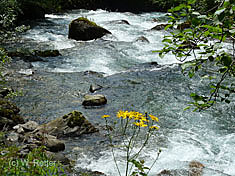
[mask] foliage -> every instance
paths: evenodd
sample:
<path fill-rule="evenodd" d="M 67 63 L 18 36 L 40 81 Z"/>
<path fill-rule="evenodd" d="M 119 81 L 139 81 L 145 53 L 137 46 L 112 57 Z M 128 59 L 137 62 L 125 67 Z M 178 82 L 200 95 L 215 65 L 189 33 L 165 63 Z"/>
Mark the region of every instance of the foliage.
<path fill-rule="evenodd" d="M 6 61 L 7 63 L 10 59 L 7 55 L 4 49 L 2 48 L 0 48 L 0 83 L 1 87 L 5 82 L 5 79 L 2 73 L 2 70 L 5 63 L 6 65 Z"/>
<path fill-rule="evenodd" d="M 223 102 L 230 103 L 230 95 L 235 93 L 235 83 L 229 80 L 235 77 L 235 26 L 234 22 L 235 18 L 235 0 L 225 0 L 221 2 L 214 13 L 204 15 L 196 11 L 192 8 L 196 1 L 194 0 L 190 0 L 170 10 L 171 15 L 169 15 L 170 21 L 168 26 L 166 26 L 165 30 L 171 28 L 172 30 L 169 35 L 164 36 L 163 42 L 165 46 L 162 50 L 158 51 L 160 56 L 162 57 L 170 52 L 174 54 L 178 60 L 183 62 L 190 57 L 195 59 L 182 64 L 182 72 L 187 74 L 191 78 L 196 74 L 203 78 L 207 78 L 211 80 L 210 86 L 210 90 L 207 95 L 199 95 L 196 93 L 192 93 L 191 96 L 195 102 L 191 102 L 191 105 L 196 107 L 195 110 L 207 109 L 219 100 Z"/>
<path fill-rule="evenodd" d="M 53 176 L 60 175 L 65 175 L 64 172 L 63 168 L 60 162 L 53 161 L 49 158 L 47 156 L 45 152 L 45 148 L 43 147 L 36 148 L 34 149 L 25 156 L 23 158 L 20 152 L 20 147 L 16 147 L 12 146 L 8 147 L 1 146 L 0 149 L 0 175 L 4 176 L 6 175 L 11 176 L 29 176 L 33 175 L 38 176 L 49 175 Z"/>
<path fill-rule="evenodd" d="M 123 150 L 125 153 L 125 166 L 126 164 L 125 172 L 125 176 L 132 175 L 132 176 L 143 175 L 143 176 L 147 175 L 155 163 L 159 156 L 160 152 L 158 152 L 156 159 L 150 168 L 144 166 L 144 160 L 138 161 L 138 158 L 143 150 L 145 149 L 151 137 L 156 134 L 156 133 L 159 128 L 157 124 L 158 118 L 152 115 L 146 113 L 144 114 L 138 112 L 132 111 L 129 112 L 120 110 L 117 114 L 117 120 L 113 124 L 108 114 L 101 117 L 105 119 L 106 125 L 106 129 L 108 133 L 113 158 L 117 169 L 120 176 L 121 175 L 115 154 L 114 149 L 117 148 Z M 114 138 L 118 138 L 118 137 L 122 139 L 123 145 L 115 146 Z M 134 166 L 137 168 L 133 171 Z M 137 151 L 134 149 L 138 148 Z"/>
<path fill-rule="evenodd" d="M 18 5 L 17 0 L 1 0 L 0 3 L 0 30 L 7 29 L 9 30 L 9 28 L 13 27 L 16 20 L 17 20 L 17 16 L 21 13 L 20 9 Z"/>

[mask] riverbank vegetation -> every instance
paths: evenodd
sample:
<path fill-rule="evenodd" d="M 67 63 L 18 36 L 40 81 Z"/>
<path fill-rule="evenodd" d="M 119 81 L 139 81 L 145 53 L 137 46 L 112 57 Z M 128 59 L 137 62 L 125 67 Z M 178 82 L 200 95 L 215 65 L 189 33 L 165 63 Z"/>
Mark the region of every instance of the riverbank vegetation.
<path fill-rule="evenodd" d="M 172 28 L 176 25 L 177 30 L 173 30 L 170 34 L 165 36 L 163 40 L 165 47 L 159 51 L 161 57 L 170 52 L 174 54 L 179 61 L 184 62 L 188 58 L 193 56 L 194 60 L 187 62 L 182 65 L 182 72 L 191 78 L 195 75 L 201 76 L 201 80 L 206 79 L 212 80 L 208 86 L 208 92 L 203 95 L 198 94 L 196 90 L 190 95 L 194 101 L 189 104 L 193 105 L 197 111 L 198 110 L 206 109 L 212 106 L 219 101 L 227 103 L 231 103 L 230 96 L 235 93 L 235 85 L 233 81 L 235 76 L 235 26 L 234 22 L 235 18 L 235 1 L 233 0 L 218 1 L 219 3 L 217 6 L 211 7 L 207 14 L 196 10 L 194 7 L 196 0 L 190 0 L 170 10 L 169 21 L 169 25 L 164 29 Z"/>
<path fill-rule="evenodd" d="M 144 166 L 144 160 L 139 159 L 142 153 L 146 152 L 146 147 L 151 139 L 155 136 L 159 127 L 158 125 L 159 119 L 155 116 L 147 113 L 143 114 L 138 112 L 132 111 L 127 111 L 119 110 L 116 116 L 118 118 L 113 123 L 111 119 L 110 115 L 103 115 L 102 117 L 105 121 L 106 129 L 109 141 L 111 147 L 111 151 L 116 168 L 119 176 L 122 175 L 119 168 L 115 151 L 120 150 L 124 153 L 125 176 L 139 176 L 137 175 L 147 176 L 150 171 L 158 158 L 161 151 L 159 151 L 156 157 L 151 164 L 153 164 L 149 167 Z M 118 146 L 115 145 L 115 141 L 118 137 L 121 141 L 122 139 L 122 144 Z"/>

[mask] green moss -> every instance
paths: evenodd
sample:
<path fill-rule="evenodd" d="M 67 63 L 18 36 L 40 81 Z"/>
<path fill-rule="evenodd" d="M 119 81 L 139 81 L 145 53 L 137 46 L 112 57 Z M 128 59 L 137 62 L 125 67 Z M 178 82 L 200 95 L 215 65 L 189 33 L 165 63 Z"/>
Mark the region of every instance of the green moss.
<path fill-rule="evenodd" d="M 72 128 L 76 126 L 81 126 L 86 120 L 84 116 L 83 116 L 81 112 L 75 111 L 74 111 L 69 114 L 68 115 L 69 118 L 68 125 L 71 129 Z"/>
<path fill-rule="evenodd" d="M 34 51 L 35 55 L 43 57 L 56 57 L 61 55 L 58 50 L 48 50 L 42 51 L 36 50 Z"/>
<path fill-rule="evenodd" d="M 20 112 L 19 108 L 12 103 L 5 99 L 0 99 L 0 117 L 4 117 L 8 119 L 13 121 L 13 124 L 11 125 L 15 125 L 19 123 L 24 123 L 24 119 L 19 115 L 19 110 Z M 0 124 L 0 126 L 4 126 L 4 124 Z"/>
<path fill-rule="evenodd" d="M 90 25 L 94 26 L 98 26 L 96 23 L 91 21 L 84 17 L 80 17 L 75 20 L 76 21 L 82 21 Z"/>
<path fill-rule="evenodd" d="M 5 133 L 7 132 L 4 132 L 0 131 L 0 147 L 5 138 Z"/>

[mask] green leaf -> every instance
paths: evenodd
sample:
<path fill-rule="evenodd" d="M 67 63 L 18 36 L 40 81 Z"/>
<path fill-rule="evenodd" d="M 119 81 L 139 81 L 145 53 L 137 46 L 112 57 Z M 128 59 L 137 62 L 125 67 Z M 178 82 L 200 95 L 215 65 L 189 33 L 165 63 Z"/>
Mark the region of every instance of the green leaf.
<path fill-rule="evenodd" d="M 166 38 L 162 40 L 162 42 L 171 43 L 172 43 L 172 40 L 170 39 L 166 39 Z"/>
<path fill-rule="evenodd" d="M 219 69 L 219 73 L 223 73 L 227 71 L 227 69 L 228 68 L 224 67 Z"/>
<path fill-rule="evenodd" d="M 222 61 L 224 66 L 229 67 L 232 63 L 232 58 L 226 55 L 224 55 L 223 57 L 222 55 L 221 61 Z"/>
<path fill-rule="evenodd" d="M 235 33 L 235 29 L 233 29 L 229 30 L 230 33 L 234 34 Z"/>
<path fill-rule="evenodd" d="M 223 8 L 218 10 L 215 12 L 215 15 L 219 15 L 225 11 L 226 9 L 227 8 Z"/>
<path fill-rule="evenodd" d="M 201 15 L 197 17 L 200 19 L 206 19 L 208 17 L 205 15 Z"/>
<path fill-rule="evenodd" d="M 195 74 L 194 72 L 189 72 L 188 75 L 191 79 Z"/>
<path fill-rule="evenodd" d="M 193 30 L 189 28 L 187 29 L 186 30 L 185 28 L 184 33 L 191 32 L 192 34 Z"/>
<path fill-rule="evenodd" d="M 168 25 L 164 28 L 165 32 L 168 28 L 170 28 L 174 26 L 170 24 Z"/>
<path fill-rule="evenodd" d="M 193 62 L 186 62 L 182 64 L 181 67 L 183 70 L 184 70 L 189 67 L 192 67 L 196 64 Z"/>
<path fill-rule="evenodd" d="M 198 12 L 192 12 L 193 15 L 200 15 L 200 13 Z"/>
<path fill-rule="evenodd" d="M 195 93 L 191 93 L 190 96 L 193 97 L 197 96 L 197 94 Z"/>
<path fill-rule="evenodd" d="M 184 108 L 184 112 L 185 111 L 191 108 L 191 106 L 187 106 L 189 107 Z"/>

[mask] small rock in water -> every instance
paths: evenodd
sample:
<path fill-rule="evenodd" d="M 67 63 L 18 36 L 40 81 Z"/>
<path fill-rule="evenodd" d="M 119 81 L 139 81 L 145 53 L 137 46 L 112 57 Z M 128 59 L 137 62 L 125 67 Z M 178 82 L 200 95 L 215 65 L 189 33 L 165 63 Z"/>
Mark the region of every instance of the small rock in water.
<path fill-rule="evenodd" d="M 21 74 L 23 74 L 29 76 L 34 74 L 34 71 L 31 69 L 22 69 L 18 72 Z"/>
<path fill-rule="evenodd" d="M 154 27 L 150 29 L 152 30 L 155 30 L 159 31 L 160 30 L 164 30 L 164 28 L 169 24 L 159 24 Z"/>
<path fill-rule="evenodd" d="M 100 94 L 95 94 L 97 95 L 85 95 L 84 100 L 82 104 L 82 105 L 87 106 L 96 106 L 105 105 L 107 102 L 107 100 L 105 96 Z"/>
<path fill-rule="evenodd" d="M 201 176 L 203 171 L 203 167 L 204 168 L 206 167 L 201 163 L 197 161 L 191 161 L 189 164 L 189 176 Z"/>
<path fill-rule="evenodd" d="M 108 23 L 115 24 L 123 24 L 130 25 L 130 23 L 126 20 L 115 20 Z"/>
<path fill-rule="evenodd" d="M 150 43 L 149 41 L 146 37 L 142 36 L 140 38 L 139 36 L 136 40 L 137 42 L 141 42 Z"/>

